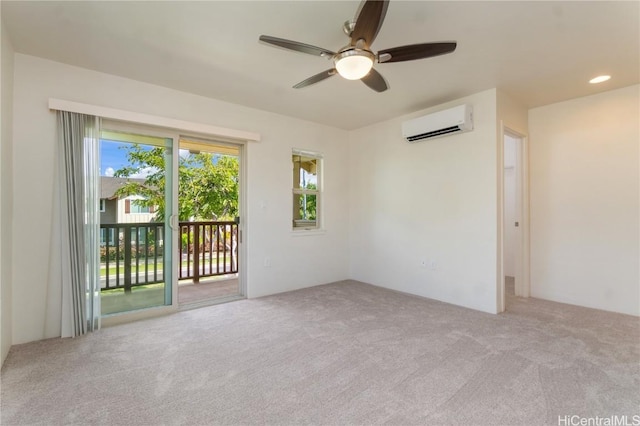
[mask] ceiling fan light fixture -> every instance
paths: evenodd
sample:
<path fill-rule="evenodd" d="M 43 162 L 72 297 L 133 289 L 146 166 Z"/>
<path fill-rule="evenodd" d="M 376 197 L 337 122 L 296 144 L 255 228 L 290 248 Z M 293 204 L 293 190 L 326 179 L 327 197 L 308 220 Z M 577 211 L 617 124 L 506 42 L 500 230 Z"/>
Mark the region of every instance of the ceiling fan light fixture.
<path fill-rule="evenodd" d="M 335 58 L 335 68 L 342 77 L 349 80 L 357 80 L 366 76 L 371 70 L 375 56 L 369 51 L 361 49 L 349 49 L 338 53 Z"/>

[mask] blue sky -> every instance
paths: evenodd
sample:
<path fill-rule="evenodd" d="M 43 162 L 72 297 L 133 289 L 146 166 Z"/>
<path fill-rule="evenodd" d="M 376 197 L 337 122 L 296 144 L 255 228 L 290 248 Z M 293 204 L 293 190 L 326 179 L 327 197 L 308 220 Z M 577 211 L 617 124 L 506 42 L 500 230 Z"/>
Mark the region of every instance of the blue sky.
<path fill-rule="evenodd" d="M 129 165 L 129 162 L 127 158 L 127 151 L 124 147 L 132 144 L 128 142 L 120 142 L 102 139 L 100 146 L 100 176 L 113 176 L 114 172 L 123 167 Z M 143 178 L 153 171 L 151 168 L 147 170 L 143 170 L 138 174 L 129 177 L 139 177 Z M 184 157 L 189 155 L 188 150 L 180 150 L 179 152 L 180 156 Z M 149 145 L 141 145 L 143 149 L 150 150 L 154 148 Z M 219 155 L 214 155 L 212 159 L 213 163 L 216 164 L 218 160 Z"/>
<path fill-rule="evenodd" d="M 128 164 L 126 153 L 126 151 L 123 147 L 131 144 L 128 143 L 118 142 L 105 140 L 101 140 L 100 149 L 100 176 L 112 176 L 114 171 Z"/>

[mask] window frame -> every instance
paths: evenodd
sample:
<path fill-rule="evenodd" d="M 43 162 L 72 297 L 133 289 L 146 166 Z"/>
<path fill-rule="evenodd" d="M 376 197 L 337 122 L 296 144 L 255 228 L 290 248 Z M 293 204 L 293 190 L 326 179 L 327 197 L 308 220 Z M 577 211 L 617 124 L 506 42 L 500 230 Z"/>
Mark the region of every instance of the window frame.
<path fill-rule="evenodd" d="M 292 197 L 291 224 L 293 232 L 308 231 L 317 231 L 322 229 L 322 188 L 323 168 L 324 158 L 323 154 L 315 151 L 303 150 L 294 148 L 291 155 L 292 169 L 291 181 L 292 187 Z M 296 188 L 294 180 L 296 175 L 294 156 L 302 156 L 312 158 L 316 160 L 316 189 Z M 296 202 L 298 195 L 315 195 L 316 199 L 316 205 L 315 220 L 313 221 L 294 218 L 294 211 L 299 208 Z"/>
<path fill-rule="evenodd" d="M 152 209 L 151 206 L 144 205 L 141 203 L 142 199 L 132 199 L 130 205 L 130 214 L 148 214 L 152 213 Z"/>
<path fill-rule="evenodd" d="M 100 239 L 99 244 L 101 247 L 106 246 L 107 241 L 107 239 L 112 248 L 113 247 L 115 242 L 115 229 L 113 228 L 105 229 L 107 228 L 101 228 L 100 231 Z"/>

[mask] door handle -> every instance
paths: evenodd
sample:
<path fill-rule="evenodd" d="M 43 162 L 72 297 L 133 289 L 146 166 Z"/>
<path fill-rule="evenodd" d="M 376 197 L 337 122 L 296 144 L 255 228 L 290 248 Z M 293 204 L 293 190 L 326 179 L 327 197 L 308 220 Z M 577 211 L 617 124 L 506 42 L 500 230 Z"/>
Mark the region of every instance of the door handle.
<path fill-rule="evenodd" d="M 178 227 L 177 215 L 171 215 L 169 219 L 169 225 L 172 230 L 176 230 Z"/>

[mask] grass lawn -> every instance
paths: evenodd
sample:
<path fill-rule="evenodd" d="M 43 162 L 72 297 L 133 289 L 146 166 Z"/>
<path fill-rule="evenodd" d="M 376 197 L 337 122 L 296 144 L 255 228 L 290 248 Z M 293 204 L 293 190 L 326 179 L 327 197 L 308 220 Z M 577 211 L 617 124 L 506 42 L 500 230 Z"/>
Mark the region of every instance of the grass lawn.
<path fill-rule="evenodd" d="M 109 270 L 111 275 L 114 275 L 116 270 L 116 262 L 109 261 Z M 100 277 L 106 277 L 106 263 L 100 263 Z M 154 271 L 154 265 L 155 259 L 147 259 L 148 269 L 150 272 Z M 162 272 L 164 265 L 163 258 L 158 258 L 157 268 L 158 272 Z M 144 271 L 145 266 L 144 259 L 139 259 L 139 267 L 140 271 Z M 120 261 L 120 273 L 124 273 L 124 262 Z M 131 262 L 132 271 L 135 270 L 136 265 L 135 261 Z"/>
<path fill-rule="evenodd" d="M 219 256 L 219 266 L 230 266 L 231 260 L 228 256 L 225 263 L 222 256 Z M 109 262 L 109 269 L 110 275 L 115 275 L 116 267 L 116 262 Z M 100 277 L 106 277 L 106 263 L 100 263 Z M 155 259 L 147 259 L 148 266 L 148 270 L 150 273 L 154 271 L 154 263 Z M 162 258 L 158 258 L 157 270 L 159 273 L 163 271 L 164 263 Z M 139 261 L 139 272 L 145 271 L 145 267 L 144 258 Z M 182 260 L 182 268 L 186 268 L 189 266 L 186 260 Z M 123 262 L 120 262 L 120 273 L 124 273 L 124 266 Z M 131 264 L 132 271 L 135 271 L 136 264 L 134 260 Z M 212 258 L 212 265 L 216 265 L 216 259 Z M 205 265 L 208 265 L 209 258 L 205 259 Z M 193 259 L 191 259 L 191 267 L 193 267 Z"/>

